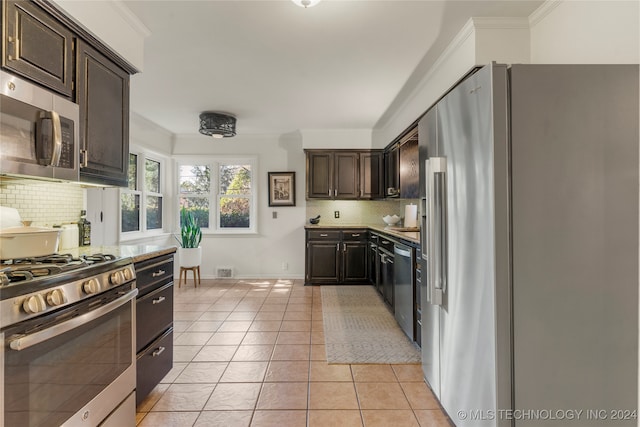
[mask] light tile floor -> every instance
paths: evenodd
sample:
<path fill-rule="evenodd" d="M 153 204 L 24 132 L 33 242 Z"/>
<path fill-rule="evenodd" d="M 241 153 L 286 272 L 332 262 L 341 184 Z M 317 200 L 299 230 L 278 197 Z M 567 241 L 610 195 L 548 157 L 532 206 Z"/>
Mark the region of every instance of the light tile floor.
<path fill-rule="evenodd" d="M 451 426 L 423 379 L 420 365 L 330 365 L 326 363 L 320 287 L 304 287 L 301 280 L 203 280 L 199 288 L 194 288 L 192 281 L 175 288 L 174 329 L 174 368 L 137 408 L 137 425 L 141 427 L 184 426 L 264 427 L 268 426 L 287 427 L 413 426 L 430 427 Z"/>

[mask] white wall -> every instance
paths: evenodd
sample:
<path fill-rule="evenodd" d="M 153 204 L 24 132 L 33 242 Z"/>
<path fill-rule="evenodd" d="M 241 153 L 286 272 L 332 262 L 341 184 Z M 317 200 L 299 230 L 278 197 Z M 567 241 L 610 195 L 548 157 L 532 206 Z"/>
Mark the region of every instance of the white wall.
<path fill-rule="evenodd" d="M 283 135 L 262 135 L 240 136 L 219 140 L 201 135 L 179 135 L 175 137 L 173 153 L 176 158 L 185 155 L 245 155 L 258 156 L 258 169 L 255 181 L 258 193 L 258 233 L 254 235 L 229 235 L 211 234 L 203 236 L 203 262 L 201 268 L 202 277 L 214 278 L 217 267 L 233 267 L 235 276 L 246 278 L 304 278 L 304 227 L 306 220 L 305 197 L 305 160 L 301 134 L 297 132 Z M 296 207 L 269 207 L 267 172 L 295 171 L 296 175 Z M 277 212 L 277 218 L 273 219 L 273 212 Z M 283 263 L 287 263 L 287 270 L 283 269 Z"/>
<path fill-rule="evenodd" d="M 141 21 L 126 8 L 121 1 L 117 0 L 104 1 L 53 0 L 56 5 L 83 26 L 104 43 L 111 48 L 132 65 L 140 71 L 143 71 L 144 39 L 151 33 Z"/>
<path fill-rule="evenodd" d="M 640 35 L 639 31 L 640 11 L 640 2 L 636 1 L 548 1 L 531 15 L 531 63 L 640 63 Z"/>
<path fill-rule="evenodd" d="M 372 147 L 372 131 L 368 129 L 336 130 L 312 130 L 307 129 L 299 131 L 301 132 L 304 149 L 339 149 L 343 148 L 356 149 L 368 149 Z"/>

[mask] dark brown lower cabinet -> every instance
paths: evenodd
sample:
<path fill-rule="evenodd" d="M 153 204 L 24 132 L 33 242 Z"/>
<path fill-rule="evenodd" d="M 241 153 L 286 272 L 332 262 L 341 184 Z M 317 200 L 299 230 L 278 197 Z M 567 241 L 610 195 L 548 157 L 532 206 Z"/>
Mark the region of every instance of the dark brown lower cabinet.
<path fill-rule="evenodd" d="M 368 267 L 368 233 L 366 229 L 348 229 L 343 230 L 331 229 L 315 229 L 306 231 L 306 241 L 305 284 L 367 284 L 369 280 Z"/>
<path fill-rule="evenodd" d="M 135 263 L 136 275 L 136 281 L 139 292 L 136 303 L 136 341 L 137 365 L 136 404 L 140 404 L 149 393 L 173 367 L 173 253 L 156 257 Z"/>

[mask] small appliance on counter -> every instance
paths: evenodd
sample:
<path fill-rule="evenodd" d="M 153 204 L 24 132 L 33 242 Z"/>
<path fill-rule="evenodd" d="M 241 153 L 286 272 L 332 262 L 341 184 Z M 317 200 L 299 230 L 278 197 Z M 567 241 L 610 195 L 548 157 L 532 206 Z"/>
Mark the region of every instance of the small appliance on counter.
<path fill-rule="evenodd" d="M 19 213 L 16 209 L 8 207 L 0 207 L 0 260 L 38 256 L 51 255 L 57 251 L 59 242 L 60 230 L 55 228 L 39 227 L 30 226 L 31 221 L 22 221 Z"/>

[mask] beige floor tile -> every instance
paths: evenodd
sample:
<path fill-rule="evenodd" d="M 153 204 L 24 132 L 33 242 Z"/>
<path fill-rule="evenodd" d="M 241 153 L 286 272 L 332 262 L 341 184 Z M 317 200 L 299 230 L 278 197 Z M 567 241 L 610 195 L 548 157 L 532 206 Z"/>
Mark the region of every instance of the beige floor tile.
<path fill-rule="evenodd" d="M 156 427 L 160 426 L 167 427 L 191 427 L 195 422 L 199 415 L 199 412 L 149 412 L 138 425 L 140 427 Z"/>
<path fill-rule="evenodd" d="M 358 409 L 358 403 L 353 383 L 349 382 L 314 382 L 309 384 L 309 409 Z"/>
<path fill-rule="evenodd" d="M 277 320 L 256 320 L 250 325 L 249 331 L 254 332 L 261 332 L 278 331 L 280 330 L 280 326 L 282 322 Z"/>
<path fill-rule="evenodd" d="M 180 335 L 173 341 L 176 346 L 187 345 L 185 346 L 194 345 L 205 345 L 209 339 L 214 335 L 210 332 L 185 332 Z"/>
<path fill-rule="evenodd" d="M 194 321 L 199 319 L 203 314 L 203 312 L 176 311 L 174 309 L 174 320 L 181 321 Z"/>
<path fill-rule="evenodd" d="M 283 320 L 279 331 L 311 331 L 311 321 L 286 320 Z"/>
<path fill-rule="evenodd" d="M 165 376 L 160 382 L 163 383 L 172 383 L 187 365 L 189 363 L 187 362 L 177 362 L 174 360 L 172 369 Z"/>
<path fill-rule="evenodd" d="M 273 351 L 274 345 L 240 345 L 234 356 L 232 360 L 235 361 L 269 361 L 271 357 Z"/>
<path fill-rule="evenodd" d="M 204 410 L 222 410 L 226 411 L 231 410 L 254 410 L 262 384 L 257 382 L 255 383 L 219 383 L 216 387 L 205 406 Z"/>
<path fill-rule="evenodd" d="M 453 423 L 450 422 L 448 418 L 441 410 L 437 409 L 438 410 L 414 410 L 414 413 L 418 420 L 420 427 L 454 427 Z"/>
<path fill-rule="evenodd" d="M 391 365 L 351 365 L 354 379 L 355 382 L 398 382 Z"/>
<path fill-rule="evenodd" d="M 309 361 L 271 361 L 267 370 L 265 378 L 265 382 L 308 382 L 309 376 Z"/>
<path fill-rule="evenodd" d="M 189 384 L 204 383 L 217 383 L 220 379 L 223 373 L 227 367 L 228 363 L 224 362 L 193 362 L 188 365 L 176 379 L 173 383 L 185 383 Z"/>
<path fill-rule="evenodd" d="M 278 336 L 278 332 L 272 331 L 268 331 L 266 332 L 247 332 L 242 342 L 242 345 L 262 345 L 275 344 Z"/>
<path fill-rule="evenodd" d="M 362 427 L 363 425 L 360 413 L 358 410 L 309 410 L 309 427 Z"/>
<path fill-rule="evenodd" d="M 308 384 L 305 382 L 295 383 L 297 382 L 280 382 L 278 383 L 264 383 L 257 404 L 257 410 L 280 410 L 307 409 L 307 398 Z"/>
<path fill-rule="evenodd" d="M 263 411 L 256 411 L 252 420 L 251 427 L 306 427 L 306 411 L 302 410 L 282 410 L 278 411 L 274 410 L 267 410 Z"/>
<path fill-rule="evenodd" d="M 306 312 L 310 310 L 311 308 L 311 304 L 304 303 L 300 304 L 295 304 L 289 303 L 286 308 L 286 311 L 291 312 L 297 312 L 295 311 L 302 312 Z"/>
<path fill-rule="evenodd" d="M 158 401 L 169 387 L 169 384 L 158 384 L 137 407 L 136 410 L 138 412 L 149 412 L 152 408 Z"/>
<path fill-rule="evenodd" d="M 145 412 L 136 412 L 136 426 L 138 426 L 146 415 L 149 413 Z"/>
<path fill-rule="evenodd" d="M 193 427 L 249 427 L 252 415 L 252 411 L 205 411 L 200 413 L 200 415 Z"/>
<path fill-rule="evenodd" d="M 425 382 L 411 382 L 409 383 L 401 383 L 401 386 L 410 404 L 412 409 L 439 409 L 439 405 L 436 398 Z"/>
<path fill-rule="evenodd" d="M 214 346 L 208 345 L 203 346 L 199 353 L 193 358 L 193 362 L 227 362 L 231 361 L 238 347 L 239 346 L 213 345 Z"/>
<path fill-rule="evenodd" d="M 265 302 L 261 308 L 260 308 L 259 312 L 282 312 L 284 317 L 284 312 L 286 309 L 286 303 L 282 304 L 283 303 L 274 303 L 270 302 L 268 298 L 265 301 Z"/>
<path fill-rule="evenodd" d="M 272 360 L 309 360 L 310 354 L 310 345 L 295 344 L 293 345 L 282 345 L 276 344 L 275 347 L 274 352 L 272 356 Z"/>
<path fill-rule="evenodd" d="M 411 409 L 403 391 L 398 383 L 355 383 L 355 385 L 361 409 Z"/>
<path fill-rule="evenodd" d="M 256 311 L 235 311 L 230 314 L 226 320 L 229 321 L 253 321 L 257 313 L 257 309 Z M 258 303 L 261 305 L 262 303 L 263 302 Z"/>
<path fill-rule="evenodd" d="M 204 312 L 209 310 L 213 305 L 209 303 L 174 303 L 174 312 L 182 312 L 180 311 L 188 312 Z"/>
<path fill-rule="evenodd" d="M 283 320 L 288 321 L 310 321 L 311 319 L 311 313 L 307 311 L 288 311 L 284 313 L 284 316 Z"/>
<path fill-rule="evenodd" d="M 315 344 L 311 345 L 311 350 L 310 359 L 313 360 L 318 361 L 322 361 L 326 362 L 327 361 L 326 350 L 325 345 L 318 344 Z"/>
<path fill-rule="evenodd" d="M 195 322 L 191 321 L 175 321 L 173 322 L 174 334 L 184 332 Z"/>
<path fill-rule="evenodd" d="M 231 312 L 236 308 L 237 304 L 238 303 L 225 303 L 217 302 L 212 305 L 211 306 L 208 311 L 230 312 Z"/>
<path fill-rule="evenodd" d="M 312 296 L 310 295 L 304 295 L 299 292 L 296 291 L 295 294 L 292 290 L 289 300 L 289 304 L 311 304 L 312 302 Z"/>
<path fill-rule="evenodd" d="M 217 311 L 208 311 L 204 313 L 203 313 L 198 320 L 207 321 L 223 321 L 227 319 L 231 312 Z"/>
<path fill-rule="evenodd" d="M 314 319 L 311 323 L 311 329 L 313 331 L 324 331 L 324 325 L 322 320 L 316 320 Z"/>
<path fill-rule="evenodd" d="M 201 350 L 202 346 L 174 346 L 174 362 L 190 362 L 200 350 Z"/>
<path fill-rule="evenodd" d="M 311 343 L 314 344 L 325 344 L 325 338 L 324 331 L 312 331 L 311 334 Z"/>
<path fill-rule="evenodd" d="M 391 365 L 394 371 L 399 382 L 424 382 L 424 375 L 420 364 L 406 364 L 404 365 Z"/>
<path fill-rule="evenodd" d="M 192 323 L 186 330 L 188 332 L 214 332 L 218 330 L 222 323 L 221 321 L 209 321 L 199 320 Z M 175 332 L 175 327 L 174 330 Z"/>
<path fill-rule="evenodd" d="M 230 362 L 220 381 L 221 382 L 263 382 L 268 364 L 268 362 Z"/>
<path fill-rule="evenodd" d="M 216 332 L 207 343 L 207 345 L 239 345 L 244 338 L 245 334 L 244 332 Z"/>
<path fill-rule="evenodd" d="M 351 382 L 353 381 L 351 371 L 349 365 L 334 364 L 330 365 L 322 361 L 311 361 L 310 366 L 310 381 L 315 382 L 326 382 L 330 381 Z"/>
<path fill-rule="evenodd" d="M 306 331 L 285 331 L 283 330 L 279 332 L 277 339 L 277 344 L 310 344 L 311 336 L 310 332 Z"/>
<path fill-rule="evenodd" d="M 362 410 L 362 414 L 365 427 L 388 427 L 392 426 L 397 427 L 420 427 L 416 419 L 416 418 L 411 410 Z"/>
<path fill-rule="evenodd" d="M 262 311 L 258 312 L 254 320 L 282 320 L 284 316 L 284 311 Z"/>
<path fill-rule="evenodd" d="M 151 413 L 156 412 L 179 411 L 198 411 L 202 410 L 209 397 L 213 391 L 215 386 L 212 384 L 172 384 L 165 392 L 159 400 L 154 406 Z M 159 426 L 164 424 L 155 424 Z"/>
<path fill-rule="evenodd" d="M 253 321 L 235 321 L 225 320 L 218 330 L 220 332 L 244 332 L 248 331 Z"/>

